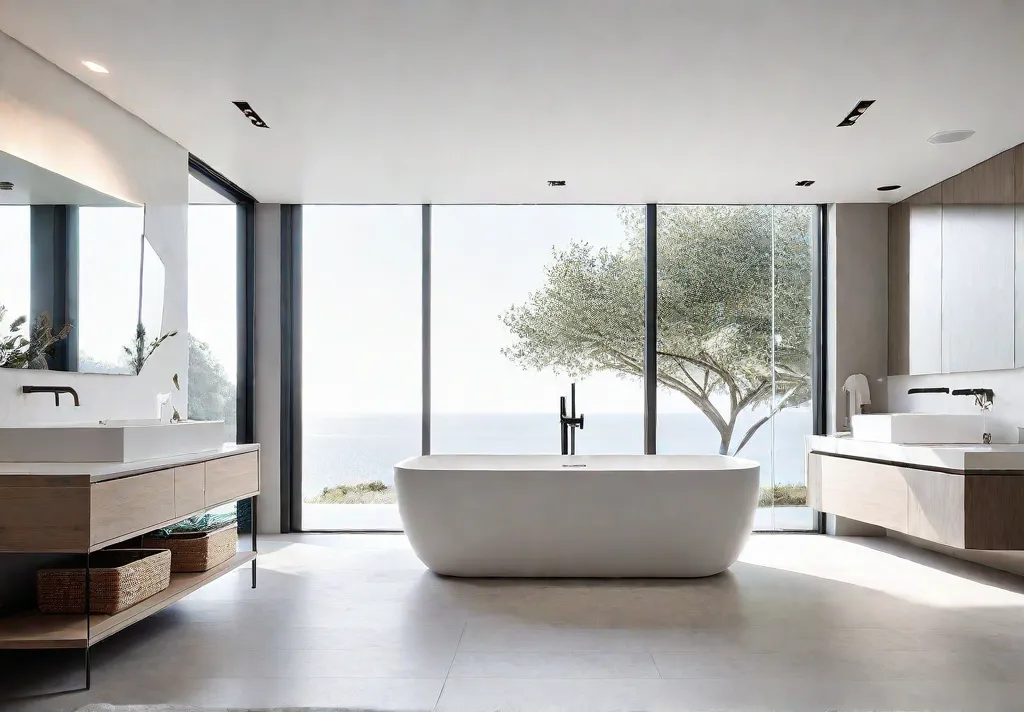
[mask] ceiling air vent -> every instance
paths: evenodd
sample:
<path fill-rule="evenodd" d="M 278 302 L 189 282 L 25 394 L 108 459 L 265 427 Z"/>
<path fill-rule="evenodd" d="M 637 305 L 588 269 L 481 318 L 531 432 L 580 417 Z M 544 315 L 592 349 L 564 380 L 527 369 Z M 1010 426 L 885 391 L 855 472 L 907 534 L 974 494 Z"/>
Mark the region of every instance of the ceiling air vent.
<path fill-rule="evenodd" d="M 876 100 L 861 100 L 854 108 L 837 126 L 840 127 L 844 127 L 853 126 L 856 122 Z"/>
<path fill-rule="evenodd" d="M 269 128 L 269 126 L 252 108 L 248 102 L 242 101 L 234 101 L 233 104 L 246 116 L 253 126 L 260 128 Z"/>
<path fill-rule="evenodd" d="M 0 191 L 13 191 L 15 186 L 13 182 L 5 181 L 0 181 Z"/>
<path fill-rule="evenodd" d="M 563 187 L 567 184 L 565 180 L 549 180 L 546 184 L 550 187 Z"/>
<path fill-rule="evenodd" d="M 798 187 L 809 187 L 811 186 L 816 182 L 813 180 L 801 180 L 794 183 Z"/>
<path fill-rule="evenodd" d="M 901 185 L 890 184 L 892 185 L 884 185 L 877 188 L 877 191 L 884 192 L 888 192 L 898 190 L 901 188 Z"/>

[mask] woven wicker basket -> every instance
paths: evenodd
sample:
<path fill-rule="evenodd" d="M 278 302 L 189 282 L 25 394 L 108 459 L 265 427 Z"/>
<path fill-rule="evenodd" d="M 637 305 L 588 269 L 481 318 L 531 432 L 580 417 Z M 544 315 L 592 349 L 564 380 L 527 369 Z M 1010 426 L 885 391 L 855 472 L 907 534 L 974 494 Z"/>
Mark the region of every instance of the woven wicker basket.
<path fill-rule="evenodd" d="M 238 538 L 236 524 L 232 524 L 210 532 L 196 533 L 179 533 L 164 537 L 143 537 L 142 547 L 149 549 L 168 549 L 171 553 L 171 572 L 177 573 L 196 572 L 204 572 L 232 558 L 236 554 Z"/>
<path fill-rule="evenodd" d="M 91 613 L 112 614 L 119 612 L 167 588 L 169 584 L 171 556 L 167 550 L 105 550 L 90 554 L 89 607 Z M 37 601 L 39 610 L 44 613 L 85 613 L 85 568 L 68 569 L 41 569 L 37 571 Z"/>

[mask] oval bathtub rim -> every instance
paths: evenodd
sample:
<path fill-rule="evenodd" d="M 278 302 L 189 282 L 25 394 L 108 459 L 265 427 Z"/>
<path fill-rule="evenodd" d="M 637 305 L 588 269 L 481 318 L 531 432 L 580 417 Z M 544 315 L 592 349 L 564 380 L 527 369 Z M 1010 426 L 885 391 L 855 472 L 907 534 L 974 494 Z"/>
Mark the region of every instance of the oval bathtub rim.
<path fill-rule="evenodd" d="M 724 455 L 717 453 L 693 454 L 622 454 L 606 453 L 590 455 L 577 455 L 573 456 L 543 453 L 492 454 L 486 453 L 435 453 L 427 455 L 419 455 L 407 458 L 395 464 L 394 469 L 414 472 L 427 471 L 437 471 L 514 472 L 514 469 L 498 469 L 480 466 L 453 468 L 426 468 L 417 466 L 417 462 L 426 458 L 453 457 L 451 458 L 496 457 L 518 458 L 541 457 L 557 460 L 572 458 L 581 458 L 624 457 L 646 460 L 653 458 L 713 458 L 733 463 L 733 467 L 713 468 L 663 468 L 663 472 L 715 472 L 746 471 L 752 469 L 760 470 L 761 463 L 749 459 L 731 455 Z M 636 471 L 626 468 L 608 469 L 594 467 L 593 472 L 627 472 Z M 525 469 L 525 471 L 550 472 L 560 471 L 553 468 L 545 468 Z M 660 470 L 649 470 L 655 472 Z"/>

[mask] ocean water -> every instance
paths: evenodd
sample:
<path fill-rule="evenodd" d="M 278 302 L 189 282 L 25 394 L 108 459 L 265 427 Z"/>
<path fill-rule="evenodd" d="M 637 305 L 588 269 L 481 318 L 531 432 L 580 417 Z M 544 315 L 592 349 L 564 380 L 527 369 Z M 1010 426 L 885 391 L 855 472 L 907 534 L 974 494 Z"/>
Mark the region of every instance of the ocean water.
<path fill-rule="evenodd" d="M 330 486 L 379 480 L 387 484 L 393 484 L 393 466 L 403 459 L 420 454 L 421 417 L 417 414 L 392 414 L 321 416 L 305 415 L 303 427 L 303 490 L 307 496 Z M 432 453 L 493 454 L 559 454 L 560 446 L 558 417 L 549 413 L 478 413 L 474 414 L 435 414 L 432 418 Z M 761 463 L 761 484 L 804 484 L 803 438 L 813 430 L 809 408 L 784 410 L 759 429 L 738 455 Z M 577 432 L 577 454 L 639 454 L 643 452 L 643 414 L 587 414 L 584 430 Z M 666 413 L 658 418 L 658 452 L 668 454 L 718 454 L 720 436 L 702 413 Z M 744 413 L 737 424 L 733 443 L 738 443 L 747 428 L 760 417 L 758 413 Z"/>

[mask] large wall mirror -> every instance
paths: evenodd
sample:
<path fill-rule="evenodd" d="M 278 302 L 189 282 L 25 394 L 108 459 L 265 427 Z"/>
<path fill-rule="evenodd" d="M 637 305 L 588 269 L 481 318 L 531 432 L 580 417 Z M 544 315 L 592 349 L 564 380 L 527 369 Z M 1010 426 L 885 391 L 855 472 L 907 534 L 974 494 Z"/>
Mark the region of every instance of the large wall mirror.
<path fill-rule="evenodd" d="M 169 336 L 162 328 L 165 267 L 145 235 L 145 208 L 105 194 L 0 151 L 0 364 L 0 368 L 43 369 L 126 375 L 139 373 L 154 345 Z"/>

